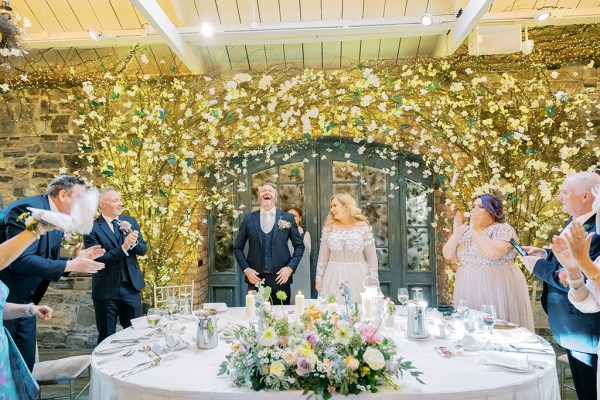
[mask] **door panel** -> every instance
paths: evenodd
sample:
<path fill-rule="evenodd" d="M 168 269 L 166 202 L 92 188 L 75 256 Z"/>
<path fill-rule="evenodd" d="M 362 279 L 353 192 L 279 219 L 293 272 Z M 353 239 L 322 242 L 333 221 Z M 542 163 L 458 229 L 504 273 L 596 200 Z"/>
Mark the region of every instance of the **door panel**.
<path fill-rule="evenodd" d="M 304 211 L 303 228 L 310 233 L 312 246 L 310 276 L 312 298 L 316 298 L 317 294 L 313 287 L 322 227 L 329 210 L 329 200 L 334 193 L 347 192 L 355 198 L 372 227 L 377 249 L 380 284 L 385 295 L 395 300 L 398 287 L 421 287 L 430 304 L 435 305 L 435 263 L 433 221 L 433 198 L 431 188 L 432 178 L 423 178 L 422 171 L 415 167 L 414 159 L 410 164 L 404 159 L 395 160 L 383 159 L 376 153 L 367 151 L 352 143 L 336 147 L 330 140 L 317 148 L 298 151 L 291 157 L 283 154 L 273 154 L 274 163 L 248 161 L 248 175 L 242 178 L 249 189 L 243 192 L 233 192 L 237 184 L 225 189 L 236 206 L 242 204 L 247 211 L 258 209 L 257 189 L 260 184 L 267 182 L 278 184 L 278 208 L 284 210 L 292 206 L 300 207 Z M 238 227 L 242 217 L 235 219 L 230 215 L 212 221 L 209 242 L 211 250 L 209 260 L 209 301 L 224 301 L 230 306 L 243 306 L 246 287 L 243 274 L 233 258 L 232 247 L 235 236 L 234 227 Z"/>

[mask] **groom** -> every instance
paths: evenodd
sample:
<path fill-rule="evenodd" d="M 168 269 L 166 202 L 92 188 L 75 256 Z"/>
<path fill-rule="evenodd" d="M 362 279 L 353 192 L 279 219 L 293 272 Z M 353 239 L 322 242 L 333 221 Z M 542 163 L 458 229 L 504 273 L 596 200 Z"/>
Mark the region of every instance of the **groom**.
<path fill-rule="evenodd" d="M 259 186 L 258 195 L 259 201 L 261 206 L 259 210 L 244 216 L 239 232 L 234 245 L 234 256 L 245 275 L 249 290 L 256 289 L 255 285 L 263 279 L 266 286 L 271 287 L 273 300 L 277 291 L 281 290 L 286 293 L 288 299 L 282 304 L 289 304 L 291 295 L 290 290 L 293 275 L 302 257 L 304 250 L 304 245 L 297 226 L 292 214 L 275 209 L 277 194 L 275 185 L 268 183 Z M 292 256 L 287 246 L 290 239 L 294 249 Z M 247 257 L 244 254 L 244 248 L 247 242 L 249 242 Z"/>

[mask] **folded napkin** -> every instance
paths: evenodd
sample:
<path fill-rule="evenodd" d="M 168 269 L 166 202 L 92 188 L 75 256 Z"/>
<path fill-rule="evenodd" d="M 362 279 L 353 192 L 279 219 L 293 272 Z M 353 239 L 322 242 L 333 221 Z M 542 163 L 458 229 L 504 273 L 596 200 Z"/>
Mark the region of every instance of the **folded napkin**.
<path fill-rule="evenodd" d="M 527 354 L 519 353 L 512 353 L 488 351 L 482 351 L 479 353 L 480 357 L 480 363 L 488 365 L 494 365 L 506 368 L 525 372 L 529 370 L 530 367 Z"/>
<path fill-rule="evenodd" d="M 224 312 L 228 310 L 226 303 L 204 303 L 203 305 L 203 309 L 214 309 L 218 312 Z"/>
<path fill-rule="evenodd" d="M 137 318 L 131 320 L 132 326 L 133 329 L 136 330 L 140 329 L 151 328 L 150 327 L 145 316 Z"/>

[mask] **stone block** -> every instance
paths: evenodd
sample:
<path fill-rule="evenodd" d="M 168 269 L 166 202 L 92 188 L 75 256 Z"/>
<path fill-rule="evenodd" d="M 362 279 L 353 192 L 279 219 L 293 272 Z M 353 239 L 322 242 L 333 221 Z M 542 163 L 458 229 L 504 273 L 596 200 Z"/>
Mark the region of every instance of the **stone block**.
<path fill-rule="evenodd" d="M 53 179 L 55 176 L 55 174 L 46 172 L 42 172 L 36 171 L 37 172 L 33 172 L 33 178 L 41 178 L 49 180 Z"/>
<path fill-rule="evenodd" d="M 596 69 L 594 68 L 587 68 L 583 70 L 583 75 L 582 80 L 584 87 L 595 87 L 598 83 L 598 73 Z"/>
<path fill-rule="evenodd" d="M 40 152 L 41 148 L 42 147 L 38 144 L 34 144 L 34 145 L 29 146 L 26 148 L 26 152 L 29 154 L 35 154 Z"/>
<path fill-rule="evenodd" d="M 54 142 L 44 142 L 43 147 L 44 151 L 50 153 L 55 153 L 70 154 L 78 152 L 77 144 L 73 143 L 58 142 L 52 141 Z"/>
<path fill-rule="evenodd" d="M 16 160 L 14 164 L 15 168 L 21 169 L 29 167 L 29 161 L 25 158 L 20 158 Z"/>
<path fill-rule="evenodd" d="M 52 119 L 51 127 L 51 131 L 54 133 L 61 133 L 68 132 L 68 126 L 70 119 L 70 115 L 58 115 Z"/>
<path fill-rule="evenodd" d="M 80 155 L 75 155 L 71 156 L 64 156 L 64 162 L 67 167 L 72 170 L 76 170 L 80 169 L 83 161 L 79 156 Z"/>
<path fill-rule="evenodd" d="M 13 191 L 13 196 L 16 198 L 20 198 L 27 197 L 26 194 L 25 190 L 21 188 L 15 188 Z"/>
<path fill-rule="evenodd" d="M 91 326 L 95 326 L 95 309 L 91 306 L 79 306 L 76 317 L 76 323 L 80 326 L 87 327 Z"/>
<path fill-rule="evenodd" d="M 91 289 L 91 276 L 90 278 L 86 277 L 80 277 L 82 278 L 77 278 L 73 280 L 73 289 L 76 290 L 82 290 L 86 291 Z"/>
<path fill-rule="evenodd" d="M 36 157 L 36 158 L 32 165 L 33 169 L 57 169 L 63 166 L 63 163 L 61 157 L 57 156 L 45 155 L 41 155 Z"/>
<path fill-rule="evenodd" d="M 44 142 L 49 141 L 56 141 L 58 140 L 58 136 L 57 135 L 53 135 L 45 134 L 46 135 L 41 135 L 40 137 Z"/>
<path fill-rule="evenodd" d="M 12 158 L 23 157 L 26 155 L 25 151 L 19 150 L 12 150 L 8 151 L 4 151 L 3 153 L 3 157 L 8 158 Z"/>

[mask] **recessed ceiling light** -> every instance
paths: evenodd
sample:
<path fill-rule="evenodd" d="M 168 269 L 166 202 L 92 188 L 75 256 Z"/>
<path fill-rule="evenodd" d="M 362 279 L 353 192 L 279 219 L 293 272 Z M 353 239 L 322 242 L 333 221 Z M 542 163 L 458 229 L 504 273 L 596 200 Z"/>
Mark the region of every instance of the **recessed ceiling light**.
<path fill-rule="evenodd" d="M 548 19 L 551 15 L 551 13 L 546 11 L 537 15 L 535 18 L 538 22 L 544 21 Z"/>
<path fill-rule="evenodd" d="M 204 36 L 208 37 L 212 36 L 213 32 L 213 29 L 211 25 L 207 23 L 203 23 L 201 27 L 201 31 Z"/>
<path fill-rule="evenodd" d="M 88 29 L 88 31 L 87 31 L 91 38 L 97 41 L 98 41 L 101 39 L 102 35 L 103 34 L 99 33 L 92 29 Z"/>
<path fill-rule="evenodd" d="M 425 14 L 421 16 L 420 21 L 424 26 L 430 26 L 433 24 L 433 20 L 432 16 L 428 14 Z"/>

